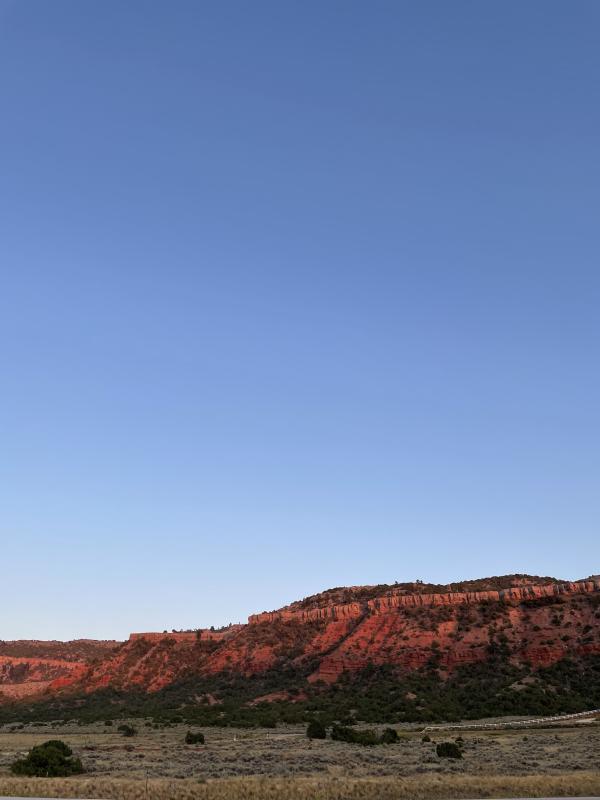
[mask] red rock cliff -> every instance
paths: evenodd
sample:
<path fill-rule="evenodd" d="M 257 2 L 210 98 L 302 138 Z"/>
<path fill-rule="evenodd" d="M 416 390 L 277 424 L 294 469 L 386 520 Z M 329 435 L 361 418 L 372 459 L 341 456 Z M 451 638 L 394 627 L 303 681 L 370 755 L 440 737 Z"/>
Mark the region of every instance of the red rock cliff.
<path fill-rule="evenodd" d="M 337 588 L 279 610 L 250 616 L 248 625 L 236 625 L 217 631 L 132 634 L 128 641 L 86 667 L 83 675 L 76 671 L 56 676 L 55 688 L 73 683 L 74 689 L 90 691 L 108 686 L 124 689 L 135 687 L 155 691 L 179 680 L 226 671 L 250 676 L 271 668 L 290 666 L 303 670 L 316 663 L 308 680 L 332 683 L 345 671 L 356 671 L 370 664 L 388 664 L 405 671 L 421 667 L 435 656 L 443 671 L 452 671 L 457 665 L 484 660 L 495 643 L 501 641 L 514 662 L 546 665 L 565 657 L 600 652 L 600 580 L 596 578 L 577 582 L 534 582 L 526 576 L 509 576 L 470 583 L 461 591 L 418 585 Z"/>
<path fill-rule="evenodd" d="M 366 611 L 373 613 L 381 613 L 393 608 L 411 607 L 448 606 L 489 602 L 518 603 L 522 601 L 543 597 L 557 597 L 573 594 L 600 592 L 600 580 L 584 581 L 524 586 L 495 591 L 452 592 L 438 593 L 407 593 L 403 590 L 390 589 L 380 597 L 360 602 L 338 605 L 328 605 L 307 610 L 283 609 L 251 615 L 248 619 L 248 624 L 259 624 L 276 620 L 305 622 L 323 619 L 344 619 L 361 617 Z"/>

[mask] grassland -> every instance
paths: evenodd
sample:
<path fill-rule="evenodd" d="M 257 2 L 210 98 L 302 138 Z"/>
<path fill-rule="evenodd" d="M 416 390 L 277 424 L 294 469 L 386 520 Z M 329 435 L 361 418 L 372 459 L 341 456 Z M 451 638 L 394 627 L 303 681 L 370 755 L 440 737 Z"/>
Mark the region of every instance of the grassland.
<path fill-rule="evenodd" d="M 188 746 L 183 743 L 187 727 L 180 725 L 157 729 L 137 720 L 130 721 L 138 730 L 136 737 L 124 738 L 112 725 L 29 726 L 18 730 L 6 725 L 0 731 L 0 795 L 113 798 L 117 800 L 249 800 L 292 799 L 317 800 L 412 798 L 425 800 L 474 797 L 600 795 L 600 725 L 592 722 L 562 727 L 522 731 L 463 732 L 464 758 L 458 761 L 437 758 L 434 742 L 423 742 L 420 731 L 406 729 L 399 744 L 367 747 L 326 740 L 308 741 L 301 726 L 285 726 L 272 731 L 201 728 L 206 738 L 205 746 Z M 61 738 L 70 745 L 86 766 L 86 776 L 66 779 L 16 778 L 8 769 L 13 760 L 33 746 L 51 738 Z M 433 738 L 440 742 L 457 736 L 436 732 Z"/>
<path fill-rule="evenodd" d="M 94 779 L 33 779 L 0 781 L 0 792 L 4 796 L 73 798 L 96 798 L 110 800 L 446 800 L 452 798 L 553 797 L 587 797 L 599 795 L 600 779 L 597 773 L 583 773 L 576 775 L 564 775 L 517 777 L 495 777 L 449 776 L 443 779 L 339 778 L 236 778 L 202 782 L 186 780 L 179 781 L 151 780 L 147 781 Z"/>

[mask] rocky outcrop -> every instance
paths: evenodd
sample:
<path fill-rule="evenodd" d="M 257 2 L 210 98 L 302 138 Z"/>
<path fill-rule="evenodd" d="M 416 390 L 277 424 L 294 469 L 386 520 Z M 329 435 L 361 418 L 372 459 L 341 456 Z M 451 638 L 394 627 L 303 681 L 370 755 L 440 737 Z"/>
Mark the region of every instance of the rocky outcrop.
<path fill-rule="evenodd" d="M 79 662 L 51 659 L 5 656 L 0 656 L 0 697 L 9 698 L 22 698 L 40 694 L 49 688 L 57 688 L 61 685 L 67 685 L 83 677 L 87 669 L 87 664 Z"/>
<path fill-rule="evenodd" d="M 225 628 L 217 630 L 211 629 L 197 629 L 193 631 L 177 632 L 175 631 L 131 633 L 129 637 L 129 641 L 142 640 L 155 643 L 168 640 L 181 643 L 191 643 L 202 641 L 222 642 L 234 635 L 237 631 L 244 626 L 237 624 L 235 625 L 230 625 Z"/>
<path fill-rule="evenodd" d="M 477 662 L 487 658 L 491 648 L 501 642 L 515 663 L 527 662 L 535 666 L 546 666 L 567 656 L 600 651 L 600 583 L 596 581 L 522 587 L 500 592 L 401 595 L 381 598 L 367 602 L 367 612 L 358 628 L 326 656 L 308 680 L 332 683 L 345 671 L 356 671 L 370 664 L 391 664 L 406 669 L 414 669 L 426 665 L 434 657 L 442 669 L 449 671 L 461 664 Z"/>
<path fill-rule="evenodd" d="M 248 619 L 248 624 L 253 625 L 273 622 L 277 620 L 288 622 L 294 621 L 307 622 L 323 620 L 355 619 L 362 616 L 368 607 L 368 602 L 354 602 L 348 604 L 327 606 L 306 610 L 297 610 L 285 609 L 251 615 Z"/>
<path fill-rule="evenodd" d="M 121 643 L 114 641 L 102 641 L 83 639 L 65 642 L 33 640 L 0 641 L 0 699 L 17 699 L 28 698 L 39 695 L 47 691 L 55 691 L 80 681 L 87 672 L 90 664 L 95 660 L 102 660 Z"/>
<path fill-rule="evenodd" d="M 600 592 L 600 580 L 591 579 L 586 581 L 522 586 L 497 591 L 426 593 L 408 593 L 404 590 L 390 590 L 380 597 L 361 602 L 338 605 L 328 605 L 307 610 L 285 609 L 251 615 L 248 619 L 248 624 L 259 624 L 276 620 L 291 621 L 312 621 L 320 619 L 335 619 L 358 618 L 366 612 L 375 613 L 383 613 L 394 608 L 416 608 L 435 606 L 451 606 L 489 602 L 517 603 L 527 600 L 543 597 L 554 597 L 573 594 Z"/>

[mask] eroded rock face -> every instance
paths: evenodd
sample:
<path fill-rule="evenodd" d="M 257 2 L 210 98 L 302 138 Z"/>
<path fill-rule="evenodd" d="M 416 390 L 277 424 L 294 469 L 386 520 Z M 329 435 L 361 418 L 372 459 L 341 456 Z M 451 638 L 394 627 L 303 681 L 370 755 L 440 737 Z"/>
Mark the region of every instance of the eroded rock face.
<path fill-rule="evenodd" d="M 167 640 L 183 643 L 193 643 L 199 641 L 206 641 L 221 642 L 226 640 L 244 626 L 237 624 L 219 630 L 209 629 L 198 629 L 194 631 L 176 632 L 178 631 L 131 633 L 129 637 L 129 641 L 143 640 L 156 643 Z"/>
<path fill-rule="evenodd" d="M 334 604 L 307 610 L 298 610 L 291 608 L 251 615 L 248 620 L 249 624 L 257 624 L 278 619 L 287 621 L 296 620 L 306 621 L 320 619 L 338 619 L 361 616 L 367 611 L 374 613 L 381 613 L 394 608 L 417 608 L 433 606 L 451 606 L 489 602 L 517 603 L 526 600 L 544 597 L 556 597 L 600 591 L 600 580 L 520 586 L 496 591 L 487 591 L 431 593 L 408 593 L 403 589 L 398 590 L 391 588 L 379 597 L 361 602 L 339 605 Z"/>
<path fill-rule="evenodd" d="M 0 656 L 0 697 L 16 699 L 39 694 L 49 688 L 57 688 L 62 685 L 68 685 L 83 677 L 87 670 L 88 664 L 80 662 L 50 659 L 4 656 Z"/>
<path fill-rule="evenodd" d="M 502 643 L 515 663 L 529 662 L 534 666 L 546 666 L 566 656 L 600 651 L 600 583 L 595 581 L 521 587 L 508 590 L 468 593 L 410 594 L 394 594 L 368 601 L 360 625 L 323 659 L 310 680 L 335 681 L 342 672 L 361 669 L 368 664 L 392 664 L 408 669 L 424 666 L 433 656 L 443 669 L 450 670 L 459 665 L 483 660 L 488 657 L 490 647 Z"/>
<path fill-rule="evenodd" d="M 248 676 L 276 667 L 317 664 L 308 680 L 334 683 L 343 672 L 360 670 L 370 664 L 390 664 L 405 670 L 416 669 L 434 661 L 442 671 L 450 672 L 456 666 L 488 659 L 491 649 L 498 648 L 514 662 L 548 665 L 564 657 L 600 652 L 600 581 L 596 578 L 573 583 L 533 582 L 527 575 L 483 580 L 480 585 L 502 587 L 479 589 L 479 582 L 470 582 L 466 591 L 453 591 L 447 586 L 436 592 L 421 584 L 394 586 L 337 588 L 279 610 L 252 615 L 246 625 L 238 625 L 219 630 L 132 634 L 129 640 L 84 669 L 83 674 L 75 669 L 46 679 L 51 690 L 70 686 L 90 692 L 103 687 L 142 688 L 152 692 L 184 678 L 231 671 Z"/>
<path fill-rule="evenodd" d="M 34 697 L 48 691 L 58 690 L 79 681 L 87 674 L 90 663 L 96 659 L 101 659 L 116 649 L 120 642 L 83 639 L 65 642 L 57 641 L 24 640 L 16 641 L 0 641 L 0 699 L 17 699 Z"/>

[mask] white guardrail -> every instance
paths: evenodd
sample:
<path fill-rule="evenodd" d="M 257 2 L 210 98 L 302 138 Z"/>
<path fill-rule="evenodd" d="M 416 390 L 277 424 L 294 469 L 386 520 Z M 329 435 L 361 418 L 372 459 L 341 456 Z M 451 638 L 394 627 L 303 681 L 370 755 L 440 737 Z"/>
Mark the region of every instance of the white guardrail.
<path fill-rule="evenodd" d="M 531 725 L 559 722 L 596 715 L 600 715 L 600 709 L 596 709 L 588 711 L 534 719 L 509 721 L 505 722 L 475 723 L 466 723 L 428 726 L 423 729 L 423 732 L 439 730 L 465 729 L 491 729 L 500 728 L 523 727 Z"/>

